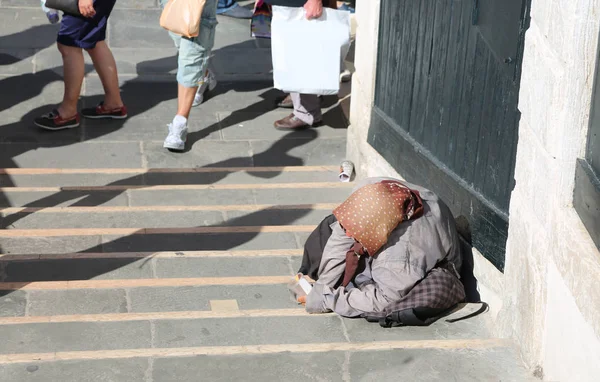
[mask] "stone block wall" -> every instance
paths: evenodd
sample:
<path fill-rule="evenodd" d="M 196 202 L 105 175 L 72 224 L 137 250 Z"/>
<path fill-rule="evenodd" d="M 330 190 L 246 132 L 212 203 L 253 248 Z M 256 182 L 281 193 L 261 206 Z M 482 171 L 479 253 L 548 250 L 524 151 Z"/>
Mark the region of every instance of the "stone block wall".
<path fill-rule="evenodd" d="M 498 324 L 499 333 L 518 339 L 525 360 L 532 368 L 536 368 L 549 380 L 592 380 L 600 374 L 600 255 L 572 206 L 576 159 L 584 156 L 586 145 L 595 69 L 597 64 L 600 0 L 548 0 L 531 2 L 531 28 L 527 31 L 519 107 L 521 115 L 515 172 L 516 186 L 511 196 L 509 231 L 505 275 L 506 290 Z"/>

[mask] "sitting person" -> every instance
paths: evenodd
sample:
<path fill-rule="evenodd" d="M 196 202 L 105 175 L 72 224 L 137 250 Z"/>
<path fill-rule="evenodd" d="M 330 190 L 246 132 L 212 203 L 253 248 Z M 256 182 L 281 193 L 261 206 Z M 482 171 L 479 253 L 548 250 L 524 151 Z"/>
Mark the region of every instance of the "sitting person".
<path fill-rule="evenodd" d="M 309 294 L 298 298 L 299 302 L 304 303 L 309 313 L 333 312 L 346 317 L 360 317 L 383 312 L 389 305 L 402 299 L 436 268 L 442 268 L 444 272 L 452 275 L 464 295 L 464 290 L 459 280 L 462 261 L 459 238 L 451 211 L 435 194 L 421 187 L 387 178 L 370 178 L 365 180 L 347 200 L 336 209 L 308 239 L 304 258 L 300 271 L 317 280 Z M 330 233 L 322 252 L 314 250 Z"/>

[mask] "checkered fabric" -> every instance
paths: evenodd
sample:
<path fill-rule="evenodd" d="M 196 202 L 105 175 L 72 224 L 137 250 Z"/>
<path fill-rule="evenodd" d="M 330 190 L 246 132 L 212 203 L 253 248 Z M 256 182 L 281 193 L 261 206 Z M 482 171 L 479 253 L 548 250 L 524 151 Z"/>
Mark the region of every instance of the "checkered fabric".
<path fill-rule="evenodd" d="M 452 308 L 459 303 L 464 301 L 466 296 L 463 284 L 447 264 L 444 264 L 433 269 L 427 274 L 425 278 L 415 285 L 411 291 L 401 299 L 393 302 L 382 312 L 376 315 L 370 315 L 366 318 L 370 321 L 378 322 L 383 326 L 415 326 L 428 325 L 434 321 L 446 311 Z"/>

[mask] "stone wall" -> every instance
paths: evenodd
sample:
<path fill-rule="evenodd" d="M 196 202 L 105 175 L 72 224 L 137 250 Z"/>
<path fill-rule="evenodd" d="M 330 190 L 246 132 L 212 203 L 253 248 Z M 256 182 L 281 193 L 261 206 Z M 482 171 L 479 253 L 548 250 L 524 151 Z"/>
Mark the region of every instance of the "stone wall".
<path fill-rule="evenodd" d="M 519 108 L 522 113 L 515 173 L 516 185 L 511 198 L 509 236 L 504 276 L 475 250 L 475 270 L 482 298 L 491 304 L 492 331 L 498 336 L 514 338 L 521 349 L 525 362 L 548 380 L 591 380 L 600 374 L 600 265 L 600 255 L 572 206 L 576 158 L 584 156 L 599 32 L 600 0 L 533 0 L 531 27 L 527 33 Z M 366 142 L 373 102 L 380 0 L 357 0 L 356 72 L 353 81 L 347 156 L 354 161 L 359 178 L 378 175 L 402 177 Z"/>
<path fill-rule="evenodd" d="M 600 255 L 572 206 L 576 158 L 584 156 L 597 54 L 600 0 L 533 1 L 531 12 L 531 26 L 527 33 L 519 105 L 521 116 L 515 173 L 516 186 L 511 196 L 509 233 L 505 274 L 506 291 L 503 308 L 499 318 L 500 332 L 518 339 L 525 359 L 531 367 L 540 367 L 548 380 L 594 380 L 600 372 Z"/>

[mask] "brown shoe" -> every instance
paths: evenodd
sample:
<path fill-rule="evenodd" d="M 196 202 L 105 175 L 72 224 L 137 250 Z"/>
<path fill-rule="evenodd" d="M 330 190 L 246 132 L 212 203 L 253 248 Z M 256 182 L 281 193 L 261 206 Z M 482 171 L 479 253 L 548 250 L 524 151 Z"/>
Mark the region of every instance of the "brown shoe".
<path fill-rule="evenodd" d="M 298 118 L 293 114 L 292 114 L 282 119 L 275 122 L 274 125 L 275 128 L 281 130 L 297 130 L 307 128 L 311 126 Z M 312 126 L 318 125 L 321 121 L 315 121 Z"/>
<path fill-rule="evenodd" d="M 282 108 L 286 108 L 291 109 L 293 108 L 293 104 L 292 99 L 290 94 L 285 95 L 287 96 L 277 102 L 277 107 Z"/>

